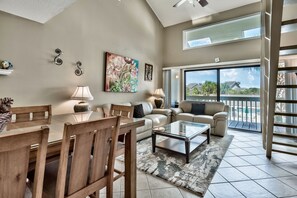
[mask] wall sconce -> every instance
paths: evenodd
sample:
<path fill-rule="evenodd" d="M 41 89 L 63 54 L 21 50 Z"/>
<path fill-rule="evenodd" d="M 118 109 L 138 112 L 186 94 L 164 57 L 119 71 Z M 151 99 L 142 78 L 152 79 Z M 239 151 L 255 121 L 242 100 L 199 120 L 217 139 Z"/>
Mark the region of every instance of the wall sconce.
<path fill-rule="evenodd" d="M 56 49 L 55 50 L 55 51 L 57 54 L 54 59 L 54 63 L 57 65 L 59 65 L 59 66 L 63 64 L 63 61 L 60 57 L 61 53 L 62 54 L 64 53 L 58 48 Z"/>
<path fill-rule="evenodd" d="M 177 75 L 176 73 L 175 78 L 178 79 L 179 77 L 178 73 Z"/>
<path fill-rule="evenodd" d="M 81 69 L 82 63 L 79 61 L 76 62 L 76 67 L 78 68 L 75 69 L 75 73 L 77 76 L 81 76 L 83 73 L 82 67 Z"/>

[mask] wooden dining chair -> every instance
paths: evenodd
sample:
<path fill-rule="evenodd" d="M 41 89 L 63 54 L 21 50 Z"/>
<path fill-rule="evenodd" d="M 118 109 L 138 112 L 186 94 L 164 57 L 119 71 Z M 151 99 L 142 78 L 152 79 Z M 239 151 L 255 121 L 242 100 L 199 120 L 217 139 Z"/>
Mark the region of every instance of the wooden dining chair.
<path fill-rule="evenodd" d="M 113 116 L 118 115 L 124 118 L 131 119 L 133 119 L 134 107 L 135 106 L 131 106 L 119 105 L 111 104 L 110 115 Z M 125 139 L 125 134 L 119 136 L 118 141 L 116 152 L 116 156 L 124 155 L 125 151 L 125 143 L 124 145 Z M 119 169 L 114 169 L 114 170 L 117 174 L 114 178 L 114 180 L 116 180 L 125 175 L 125 171 L 117 170 Z"/>
<path fill-rule="evenodd" d="M 33 126 L 50 124 L 52 112 L 51 107 L 51 105 L 44 105 L 40 106 L 32 106 L 16 107 L 12 107 L 11 110 L 12 116 L 12 120 L 7 126 L 7 130 L 15 129 L 16 128 Z"/>
<path fill-rule="evenodd" d="M 133 106 L 129 106 L 121 105 L 111 104 L 110 113 L 111 116 L 120 116 L 131 119 L 133 118 L 134 107 Z"/>
<path fill-rule="evenodd" d="M 106 191 L 107 197 L 111 198 L 113 191 L 113 178 L 116 146 L 119 132 L 120 122 L 120 116 L 116 117 L 106 118 L 99 120 L 79 123 L 75 124 L 65 123 L 62 143 L 60 155 L 60 159 L 46 165 L 44 186 L 43 189 L 44 193 L 43 197 L 45 198 L 49 197 L 62 198 L 66 197 L 71 198 L 75 197 L 80 198 L 89 196 L 92 197 L 99 197 L 99 190 L 106 186 Z M 69 156 L 71 142 L 74 138 L 74 146 L 73 152 Z"/>
<path fill-rule="evenodd" d="M 26 186 L 27 174 L 28 170 L 29 162 L 30 151 L 31 145 L 38 145 L 37 158 L 36 157 L 35 173 L 32 197 L 35 198 L 42 198 L 42 189 L 44 176 L 45 162 L 46 158 L 49 128 L 47 127 L 42 127 L 40 130 L 28 132 L 20 132 L 11 134 L 9 133 L 1 134 L 0 137 L 0 198 L 24 198 Z"/>

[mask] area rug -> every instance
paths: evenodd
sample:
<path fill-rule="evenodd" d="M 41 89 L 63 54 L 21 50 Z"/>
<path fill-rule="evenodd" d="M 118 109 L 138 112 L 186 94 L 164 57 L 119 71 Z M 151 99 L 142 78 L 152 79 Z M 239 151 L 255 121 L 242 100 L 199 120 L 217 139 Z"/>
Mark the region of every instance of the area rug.
<path fill-rule="evenodd" d="M 211 136 L 210 144 L 205 143 L 197 148 L 192 154 L 190 158 L 190 163 L 186 164 L 185 156 L 161 149 L 156 148 L 156 152 L 152 154 L 151 138 L 141 141 L 137 143 L 137 168 L 140 170 L 152 175 L 163 179 L 179 187 L 187 189 L 200 196 L 204 195 L 217 169 L 233 138 L 231 135 L 227 135 L 221 139 L 221 137 Z M 164 140 L 164 137 L 157 136 L 157 142 Z"/>

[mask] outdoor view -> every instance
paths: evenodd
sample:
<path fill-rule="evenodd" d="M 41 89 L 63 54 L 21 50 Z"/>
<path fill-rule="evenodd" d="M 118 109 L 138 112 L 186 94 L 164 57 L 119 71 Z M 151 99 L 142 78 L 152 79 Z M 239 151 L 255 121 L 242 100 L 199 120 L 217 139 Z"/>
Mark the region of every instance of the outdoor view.
<path fill-rule="evenodd" d="M 213 101 L 217 100 L 218 93 L 221 101 L 230 106 L 229 121 L 229 127 L 241 128 L 258 131 L 260 130 L 260 67 L 246 67 L 244 68 L 221 69 L 219 70 L 215 69 L 211 70 L 192 71 L 188 71 L 185 73 L 186 79 L 186 100 Z M 218 75 L 219 75 L 220 82 L 217 83 Z M 218 83 L 220 85 L 218 91 Z"/>

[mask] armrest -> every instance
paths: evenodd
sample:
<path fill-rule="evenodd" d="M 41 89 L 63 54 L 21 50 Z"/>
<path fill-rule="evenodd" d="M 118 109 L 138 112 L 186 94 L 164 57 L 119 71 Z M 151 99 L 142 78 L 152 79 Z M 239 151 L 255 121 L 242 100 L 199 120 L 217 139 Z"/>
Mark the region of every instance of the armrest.
<path fill-rule="evenodd" d="M 224 108 L 224 112 L 227 112 L 228 114 L 230 107 L 229 109 L 229 105 L 225 105 Z"/>
<path fill-rule="evenodd" d="M 172 110 L 170 109 L 153 109 L 152 112 L 152 114 L 164 114 L 162 115 L 170 116 L 172 112 Z"/>
<path fill-rule="evenodd" d="M 213 116 L 213 118 L 214 120 L 219 119 L 227 119 L 228 115 L 228 113 L 226 112 L 219 112 L 217 113 Z"/>
<path fill-rule="evenodd" d="M 104 112 L 102 108 L 103 107 L 98 107 L 97 106 L 96 111 L 100 113 L 102 117 L 107 117 Z"/>
<path fill-rule="evenodd" d="M 176 115 L 183 112 L 184 111 L 180 108 L 171 108 L 173 116 L 174 115 Z"/>

